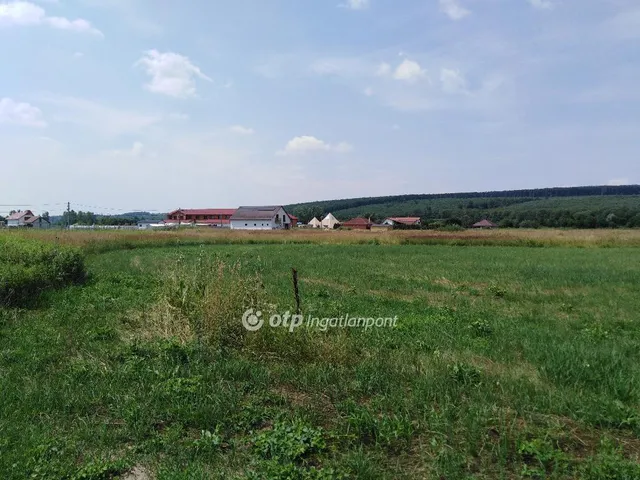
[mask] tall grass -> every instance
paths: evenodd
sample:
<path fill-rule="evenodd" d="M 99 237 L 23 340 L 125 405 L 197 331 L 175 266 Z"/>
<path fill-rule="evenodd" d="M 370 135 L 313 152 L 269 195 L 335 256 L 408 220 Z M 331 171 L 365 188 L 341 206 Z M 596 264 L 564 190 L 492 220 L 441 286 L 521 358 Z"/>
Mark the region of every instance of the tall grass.
<path fill-rule="evenodd" d="M 175 231 L 32 231 L 0 232 L 0 238 L 5 237 L 32 239 L 79 247 L 89 254 L 128 249 L 198 245 L 250 244 L 299 244 L 348 245 L 367 244 L 390 245 L 415 244 L 435 245 L 522 246 L 550 247 L 554 246 L 575 247 L 640 247 L 640 229 L 592 230 L 532 229 L 471 230 L 452 232 L 430 230 L 416 231 L 390 231 L 382 232 L 338 230 L 326 231 L 299 229 L 288 231 L 237 231 L 188 228 Z"/>
<path fill-rule="evenodd" d="M 34 302 L 42 291 L 82 281 L 85 277 L 85 269 L 82 253 L 77 249 L 72 247 L 41 242 L 31 239 L 0 237 L 0 306 L 23 306 Z"/>

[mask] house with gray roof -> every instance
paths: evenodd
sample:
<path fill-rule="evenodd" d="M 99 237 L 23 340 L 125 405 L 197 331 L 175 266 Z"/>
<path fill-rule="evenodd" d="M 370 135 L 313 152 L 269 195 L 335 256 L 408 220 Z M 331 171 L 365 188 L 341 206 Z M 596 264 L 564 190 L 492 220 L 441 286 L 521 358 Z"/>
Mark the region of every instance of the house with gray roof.
<path fill-rule="evenodd" d="M 266 230 L 289 229 L 293 225 L 290 217 L 282 206 L 240 206 L 230 218 L 230 228 L 236 230 Z"/>

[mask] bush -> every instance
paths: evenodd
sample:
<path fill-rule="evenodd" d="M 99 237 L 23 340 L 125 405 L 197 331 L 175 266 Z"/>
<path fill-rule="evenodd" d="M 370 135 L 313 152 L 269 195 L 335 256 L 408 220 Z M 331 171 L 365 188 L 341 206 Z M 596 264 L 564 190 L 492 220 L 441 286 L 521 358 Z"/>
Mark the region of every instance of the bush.
<path fill-rule="evenodd" d="M 36 241 L 10 238 L 0 238 L 0 306 L 23 306 L 33 303 L 43 291 L 83 281 L 86 275 L 83 257 L 79 251 L 71 247 L 41 243 Z"/>

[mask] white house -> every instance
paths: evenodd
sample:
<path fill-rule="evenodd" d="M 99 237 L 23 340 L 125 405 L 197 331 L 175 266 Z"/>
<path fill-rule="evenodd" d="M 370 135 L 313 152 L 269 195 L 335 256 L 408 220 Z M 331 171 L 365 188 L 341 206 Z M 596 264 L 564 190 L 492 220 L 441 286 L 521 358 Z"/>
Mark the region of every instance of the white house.
<path fill-rule="evenodd" d="M 328 229 L 333 229 L 337 227 L 335 226 L 338 226 L 340 222 L 336 219 L 337 218 L 330 213 L 325 216 L 326 217 L 322 220 L 321 224 L 323 228 Z"/>
<path fill-rule="evenodd" d="M 21 211 L 10 215 L 7 219 L 7 227 L 23 227 L 28 226 L 27 222 L 31 219 L 35 217 L 31 210 L 24 210 L 26 211 Z"/>
<path fill-rule="evenodd" d="M 249 207 L 245 206 L 238 209 L 230 218 L 230 223 L 231 229 L 240 230 L 263 230 L 286 229 L 291 228 L 292 223 L 290 218 L 282 206 L 261 206 Z"/>

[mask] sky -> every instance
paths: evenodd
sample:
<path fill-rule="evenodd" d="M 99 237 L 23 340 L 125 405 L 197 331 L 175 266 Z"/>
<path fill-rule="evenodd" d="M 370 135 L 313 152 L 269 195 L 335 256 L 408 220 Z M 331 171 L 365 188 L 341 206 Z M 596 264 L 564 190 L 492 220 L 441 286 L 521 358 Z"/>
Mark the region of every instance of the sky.
<path fill-rule="evenodd" d="M 142 210 L 164 212 L 177 208 L 231 207 L 382 195 L 498 190 L 560 186 L 640 183 L 640 3 L 636 0 L 188 0 L 0 0 L 0 216 L 17 207 L 59 213 L 70 201 L 72 209 L 108 213 Z"/>

